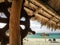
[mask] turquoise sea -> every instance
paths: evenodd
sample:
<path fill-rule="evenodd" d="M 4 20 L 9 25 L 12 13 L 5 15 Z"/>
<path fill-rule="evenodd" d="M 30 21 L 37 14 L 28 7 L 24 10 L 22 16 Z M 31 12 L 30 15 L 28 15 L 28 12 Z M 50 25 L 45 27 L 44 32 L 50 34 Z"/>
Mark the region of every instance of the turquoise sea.
<path fill-rule="evenodd" d="M 58 39 L 59 38 L 60 40 L 60 33 L 46 33 L 50 35 L 45 37 L 47 38 L 57 38 Z M 34 36 L 33 34 L 26 36 L 29 38 L 43 38 L 42 33 L 36 33 Z"/>

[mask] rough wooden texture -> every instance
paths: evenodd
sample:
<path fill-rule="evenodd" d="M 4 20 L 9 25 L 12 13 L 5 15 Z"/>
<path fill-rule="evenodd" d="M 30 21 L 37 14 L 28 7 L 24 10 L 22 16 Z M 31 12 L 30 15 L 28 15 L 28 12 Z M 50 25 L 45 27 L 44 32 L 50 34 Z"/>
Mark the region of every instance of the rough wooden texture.
<path fill-rule="evenodd" d="M 19 28 L 20 23 L 19 18 L 20 20 L 20 14 L 21 8 L 22 0 L 13 0 L 12 3 L 11 11 L 10 18 L 10 22 L 9 26 L 10 32 L 10 39 L 9 37 L 10 41 L 10 45 L 21 45 L 20 41 L 21 43 L 20 39 L 21 40 L 20 27 Z"/>

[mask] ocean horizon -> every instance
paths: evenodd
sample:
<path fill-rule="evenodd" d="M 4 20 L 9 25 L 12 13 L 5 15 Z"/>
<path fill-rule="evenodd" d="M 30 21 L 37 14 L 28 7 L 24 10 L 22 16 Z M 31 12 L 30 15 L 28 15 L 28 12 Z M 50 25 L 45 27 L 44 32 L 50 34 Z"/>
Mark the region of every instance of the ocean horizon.
<path fill-rule="evenodd" d="M 55 38 L 60 39 L 60 33 L 45 33 L 49 35 L 46 36 L 46 38 Z M 28 35 L 26 36 L 29 38 L 43 38 L 42 33 L 35 33 L 37 34 L 32 35 L 34 34 Z"/>

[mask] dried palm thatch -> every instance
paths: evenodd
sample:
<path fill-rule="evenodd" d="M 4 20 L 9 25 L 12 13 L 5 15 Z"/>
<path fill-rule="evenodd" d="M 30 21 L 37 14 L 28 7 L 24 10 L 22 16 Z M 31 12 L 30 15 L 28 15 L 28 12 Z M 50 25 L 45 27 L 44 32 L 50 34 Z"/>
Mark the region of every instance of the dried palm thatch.
<path fill-rule="evenodd" d="M 6 1 L 12 2 L 12 0 L 0 0 L 0 3 Z"/>
<path fill-rule="evenodd" d="M 30 0 L 29 4 L 27 0 L 26 1 L 24 5 L 24 8 L 28 14 L 28 15 L 32 16 L 30 15 L 35 15 L 35 18 L 34 19 L 39 21 L 41 24 L 42 27 L 44 25 L 48 27 L 46 28 L 52 28 L 52 30 L 55 29 L 53 30 L 59 29 L 60 31 L 60 16 L 52 9 L 46 5 L 46 6 L 41 3 L 36 1 L 37 0 Z M 1 2 L 3 0 L 0 1 Z"/>
<path fill-rule="evenodd" d="M 60 16 L 58 16 L 58 15 L 55 11 L 50 8 L 49 9 L 47 5 L 47 8 L 46 6 L 42 4 L 37 2 L 38 1 L 32 0 L 34 1 L 31 0 L 30 5 L 30 7 L 28 7 L 28 2 L 26 2 L 25 6 L 28 8 L 26 9 L 31 8 L 29 10 L 31 11 L 32 9 L 34 16 L 35 14 L 35 19 L 39 21 L 42 25 L 41 26 L 45 25 L 46 26 L 48 27 L 46 28 L 52 28 L 52 30 L 55 29 L 53 30 L 59 29 L 60 31 Z M 33 12 L 33 10 L 34 10 L 34 11 Z"/>

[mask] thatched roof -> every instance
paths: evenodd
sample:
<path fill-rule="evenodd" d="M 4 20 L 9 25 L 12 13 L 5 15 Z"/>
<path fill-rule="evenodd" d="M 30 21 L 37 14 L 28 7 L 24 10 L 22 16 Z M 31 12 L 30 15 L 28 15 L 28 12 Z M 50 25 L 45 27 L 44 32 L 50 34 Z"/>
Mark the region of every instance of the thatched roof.
<path fill-rule="evenodd" d="M 0 1 L 0 3 L 6 1 L 8 0 L 1 0 Z M 13 0 L 9 0 L 7 1 L 11 2 Z"/>
<path fill-rule="evenodd" d="M 30 5 L 31 6 L 28 6 L 28 2 L 25 3 L 25 7 L 26 5 L 25 10 L 27 10 L 27 12 L 31 12 L 32 13 L 33 11 L 34 15 L 36 15 L 35 19 L 36 19 L 40 22 L 41 22 L 42 25 L 45 25 L 49 28 L 56 29 L 54 30 L 59 29 L 60 29 L 60 16 L 59 16 L 57 12 L 56 14 L 56 11 L 51 8 L 47 5 L 43 5 L 43 4 L 39 2 L 39 4 L 37 1 L 33 0 L 31 0 Z"/>
<path fill-rule="evenodd" d="M 36 0 L 43 3 L 46 5 L 47 5 L 53 9 L 58 13 L 60 14 L 60 0 Z"/>
<path fill-rule="evenodd" d="M 50 6 L 47 5 L 47 4 L 43 4 L 42 2 L 39 2 L 35 0 L 30 0 L 30 3 L 28 4 L 28 1 L 25 2 L 25 4 L 24 4 L 24 8 L 27 12 L 29 15 L 33 15 L 34 14 L 35 15 L 35 18 L 33 19 L 38 20 L 42 24 L 42 27 L 44 25 L 47 26 L 48 28 L 51 28 L 56 30 L 56 29 L 60 29 L 60 17 L 59 14 L 57 12 L 51 8 L 52 6 L 51 2 L 49 1 L 49 3 L 48 4 L 50 4 Z M 1 0 L 0 2 L 3 1 Z M 51 1 L 53 1 L 51 0 Z M 54 0 L 55 1 L 55 0 Z M 51 6 L 51 7 L 50 6 Z"/>

